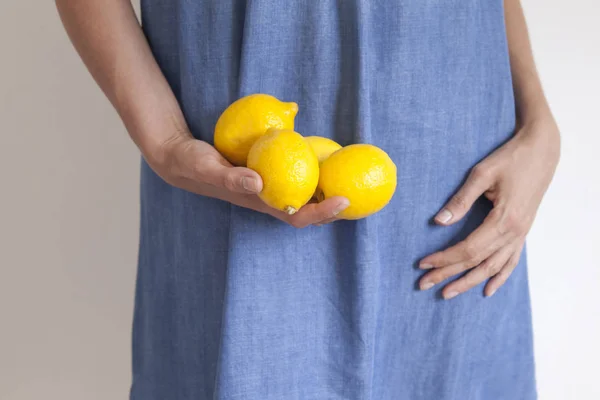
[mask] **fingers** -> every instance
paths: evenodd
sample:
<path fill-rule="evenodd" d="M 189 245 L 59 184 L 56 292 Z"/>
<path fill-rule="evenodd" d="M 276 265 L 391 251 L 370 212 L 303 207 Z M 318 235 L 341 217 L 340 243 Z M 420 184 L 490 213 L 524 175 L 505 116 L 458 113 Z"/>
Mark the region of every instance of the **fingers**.
<path fill-rule="evenodd" d="M 462 264 L 455 264 L 443 268 L 439 268 L 429 272 L 420 279 L 419 284 L 420 290 L 427 290 L 451 277 L 461 273 L 469 268 Z"/>
<path fill-rule="evenodd" d="M 233 193 L 250 194 L 258 194 L 262 189 L 263 185 L 262 180 L 259 174 L 251 169 L 240 167 L 234 167 L 220 154 L 211 146 L 205 142 L 194 139 L 189 139 L 179 145 L 178 149 L 174 156 L 176 163 L 171 169 L 177 169 L 179 175 L 198 184 L 208 185 L 216 188 L 223 189 Z"/>
<path fill-rule="evenodd" d="M 435 216 L 435 222 L 442 225 L 449 225 L 461 220 L 475 202 L 483 193 L 489 189 L 492 184 L 492 177 L 489 169 L 483 164 L 477 164 L 471 171 L 466 181 L 463 185 L 440 212 Z"/>
<path fill-rule="evenodd" d="M 456 264 L 465 264 L 466 269 L 477 265 L 487 258 L 497 250 L 514 239 L 514 235 L 513 231 L 507 228 L 506 224 L 503 220 L 503 212 L 499 209 L 493 209 L 484 220 L 481 226 L 474 231 L 463 241 L 445 250 L 433 254 L 422 259 L 419 266 L 422 269 L 440 268 Z"/>
<path fill-rule="evenodd" d="M 224 186 L 229 190 L 240 193 L 249 193 L 256 194 L 261 192 L 263 187 L 262 180 L 259 174 L 252 170 L 247 168 L 237 167 L 232 168 L 227 168 L 223 178 Z"/>
<path fill-rule="evenodd" d="M 280 216 L 280 218 L 297 228 L 303 228 L 307 226 L 316 224 L 323 223 L 334 218 L 342 211 L 349 206 L 349 202 L 347 198 L 336 196 L 338 197 L 332 197 L 319 203 L 310 203 L 301 208 L 298 212 L 291 216 Z"/>
<path fill-rule="evenodd" d="M 493 295 L 506 281 L 512 273 L 518 264 L 522 251 L 523 247 L 523 243 L 520 243 L 515 252 L 513 252 L 508 260 L 502 268 L 486 285 L 484 290 L 484 294 L 489 297 Z"/>
<path fill-rule="evenodd" d="M 224 188 L 232 192 L 246 194 L 259 194 L 262 190 L 263 184 L 260 175 L 251 169 L 240 167 L 232 167 L 223 166 L 215 168 L 206 178 L 207 182 L 216 186 Z"/>
<path fill-rule="evenodd" d="M 489 279 L 484 290 L 484 294 L 489 297 L 493 295 L 499 287 L 503 285 L 514 270 L 518 263 L 523 246 L 524 240 L 518 239 L 508 245 L 503 247 L 476 267 L 463 276 L 445 286 L 442 292 L 443 299 L 450 299 L 471 289 Z M 420 279 L 419 286 L 421 290 L 426 290 L 446 280 L 467 270 L 464 264 L 455 264 L 450 266 L 432 270 Z"/>
<path fill-rule="evenodd" d="M 469 290 L 487 280 L 495 275 L 500 271 L 510 258 L 514 251 L 514 246 L 505 246 L 496 252 L 476 267 L 470 271 L 464 276 L 447 285 L 442 292 L 442 296 L 446 299 L 450 299 Z"/>

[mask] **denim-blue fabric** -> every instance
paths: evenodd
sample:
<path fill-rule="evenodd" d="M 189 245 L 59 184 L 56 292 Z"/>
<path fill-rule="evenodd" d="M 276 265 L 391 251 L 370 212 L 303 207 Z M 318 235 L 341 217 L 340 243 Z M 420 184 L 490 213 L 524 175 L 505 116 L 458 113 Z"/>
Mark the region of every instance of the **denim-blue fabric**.
<path fill-rule="evenodd" d="M 472 166 L 512 136 L 515 126 L 515 110 L 501 0 L 142 0 L 143 26 L 157 61 L 177 96 L 194 136 L 212 143 L 214 126 L 220 113 L 238 97 L 261 91 L 300 104 L 295 128 L 303 134 L 327 136 L 343 144 L 372 143 L 387 151 L 398 167 L 398 190 L 389 205 L 380 213 L 360 221 L 343 221 L 321 227 L 295 229 L 272 217 L 178 189 L 166 184 L 143 162 L 141 188 L 141 235 L 133 335 L 133 400 L 527 400 L 536 398 L 529 292 L 525 256 L 507 282 L 492 298 L 484 298 L 482 285 L 452 300 L 441 300 L 438 287 L 426 292 L 417 291 L 417 260 L 464 238 L 480 224 L 492 205 L 481 199 L 463 221 L 447 228 L 434 225 L 431 219 L 460 185 Z"/>

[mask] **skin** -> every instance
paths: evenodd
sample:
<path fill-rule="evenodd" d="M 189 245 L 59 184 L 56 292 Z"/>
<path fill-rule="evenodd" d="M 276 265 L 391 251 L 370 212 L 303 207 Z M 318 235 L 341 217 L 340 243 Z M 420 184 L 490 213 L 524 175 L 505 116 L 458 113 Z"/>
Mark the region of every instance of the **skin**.
<path fill-rule="evenodd" d="M 485 296 L 491 296 L 503 285 L 517 266 L 526 236 L 530 229 L 541 201 L 553 177 L 560 156 L 560 138 L 558 128 L 551 113 L 535 67 L 525 20 L 519 0 L 505 0 L 505 18 L 518 121 L 518 127 L 512 139 L 474 167 L 465 183 L 435 218 L 436 224 L 450 225 L 462 219 L 479 197 L 483 195 L 493 203 L 493 208 L 480 227 L 473 232 L 463 241 L 447 249 L 430 255 L 421 260 L 420 268 L 430 271 L 421 278 L 419 285 L 421 289 L 425 290 L 466 272 L 464 276 L 449 283 L 442 290 L 443 298 L 450 299 L 486 281 L 484 292 Z"/>
<path fill-rule="evenodd" d="M 246 168 L 234 167 L 211 146 L 207 143 L 193 138 L 176 99 L 154 58 L 129 0 L 56 0 L 58 10 L 69 37 L 90 72 L 119 114 L 132 138 L 151 168 L 169 184 L 197 194 L 215 198 L 271 215 L 297 228 L 301 228 L 331 219 L 348 206 L 348 200 L 340 197 L 332 198 L 320 203 L 309 203 L 292 216 L 267 206 L 255 195 L 262 190 L 262 180 L 256 172 Z"/>
<path fill-rule="evenodd" d="M 210 144 L 193 138 L 176 99 L 152 54 L 129 0 L 56 0 L 58 10 L 69 37 L 94 78 L 120 115 L 131 137 L 152 169 L 169 184 L 201 195 L 215 198 L 271 215 L 298 228 L 334 222 L 337 214 L 349 205 L 348 200 L 341 197 L 330 198 L 320 203 L 309 203 L 292 216 L 266 206 L 256 195 L 263 189 L 260 175 L 250 169 L 232 166 Z M 546 101 L 534 64 L 525 21 L 519 0 L 505 0 L 505 16 L 519 127 L 511 140 L 473 168 L 467 181 L 434 220 L 441 225 L 450 225 L 462 219 L 478 197 L 484 195 L 493 202 L 494 208 L 482 225 L 464 241 L 454 246 L 426 257 L 420 263 L 421 268 L 430 270 L 420 281 L 420 287 L 425 290 L 468 270 L 465 276 L 448 284 L 443 291 L 444 298 L 452 298 L 487 280 L 485 293 L 490 296 L 503 284 L 517 265 L 525 237 L 530 228 L 542 198 L 549 185 L 559 158 L 560 141 L 558 129 Z"/>

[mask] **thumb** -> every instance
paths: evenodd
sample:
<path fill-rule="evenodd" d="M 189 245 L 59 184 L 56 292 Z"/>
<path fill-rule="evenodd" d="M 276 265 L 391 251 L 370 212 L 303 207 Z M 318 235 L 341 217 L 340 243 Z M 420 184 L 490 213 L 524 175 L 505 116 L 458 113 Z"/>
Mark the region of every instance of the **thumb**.
<path fill-rule="evenodd" d="M 463 185 L 438 214 L 434 219 L 436 223 L 443 225 L 450 225 L 462 219 L 471 208 L 474 203 L 491 185 L 491 181 L 488 170 L 480 164 L 474 167 Z"/>
<path fill-rule="evenodd" d="M 237 167 L 223 167 L 220 172 L 220 176 L 218 177 L 223 187 L 233 192 L 248 194 L 256 194 L 261 192 L 263 187 L 263 183 L 259 174 L 249 168 Z"/>

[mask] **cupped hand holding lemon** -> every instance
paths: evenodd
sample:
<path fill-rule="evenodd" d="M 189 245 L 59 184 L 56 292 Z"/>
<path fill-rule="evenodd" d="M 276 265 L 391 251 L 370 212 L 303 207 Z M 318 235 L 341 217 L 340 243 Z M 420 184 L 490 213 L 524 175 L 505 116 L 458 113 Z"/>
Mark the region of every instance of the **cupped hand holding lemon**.
<path fill-rule="evenodd" d="M 350 219 L 362 218 L 377 212 L 389 202 L 395 189 L 396 171 L 394 164 L 381 149 L 368 145 L 354 145 L 343 147 L 329 139 L 314 136 L 305 138 L 294 130 L 294 118 L 299 109 L 295 102 L 284 102 L 266 94 L 256 94 L 239 99 L 230 105 L 221 115 L 215 129 L 215 147 L 194 138 L 187 129 L 177 128 L 178 134 L 161 145 L 157 156 L 148 158 L 149 164 L 167 183 L 194 193 L 223 200 L 236 205 L 271 215 L 298 228 L 331 222 L 339 218 Z M 310 199 L 319 198 L 319 203 Z"/>
<path fill-rule="evenodd" d="M 304 205 L 294 216 L 269 206 L 256 195 L 263 191 L 263 180 L 258 173 L 248 168 L 234 166 L 223 157 L 214 147 L 207 143 L 196 139 L 188 133 L 179 135 L 161 146 L 161 155 L 148 161 L 153 170 L 168 183 L 174 186 L 199 195 L 219 199 L 232 204 L 270 215 L 298 228 L 320 223 L 333 217 L 346 206 L 346 200 L 342 198 L 332 198 L 325 202 Z"/>
<path fill-rule="evenodd" d="M 275 209 L 269 206 L 256 195 L 263 191 L 263 181 L 260 175 L 251 169 L 234 165 L 212 146 L 208 143 L 194 138 L 184 120 L 182 116 L 173 120 L 180 121 L 177 126 L 164 128 L 170 129 L 174 132 L 171 136 L 163 137 L 154 143 L 145 143 L 143 153 L 148 165 L 164 180 L 171 185 L 202 196 L 219 199 L 232 204 L 270 215 L 296 227 L 302 227 L 320 222 L 332 217 L 343 207 L 344 199 L 332 198 L 325 202 L 306 205 L 293 215 Z M 277 121 L 277 117 L 273 117 L 273 121 Z"/>
<path fill-rule="evenodd" d="M 256 94 L 239 99 L 227 108 L 220 117 L 215 130 L 215 146 L 232 164 L 243 165 L 258 173 L 262 181 L 262 189 L 258 194 L 265 204 L 279 212 L 283 212 L 298 220 L 305 210 L 309 210 L 335 202 L 335 209 L 322 212 L 320 220 L 310 223 L 319 224 L 333 221 L 337 218 L 352 219 L 364 218 L 379 211 L 389 203 L 396 189 L 396 166 L 385 152 L 375 146 L 364 144 L 351 145 L 344 148 L 330 139 L 314 136 L 305 138 L 293 130 L 298 107 L 296 103 L 284 103 L 270 95 Z M 302 224 L 291 223 L 296 226 L 305 226 L 308 219 L 302 218 Z M 315 197 L 320 201 L 317 205 L 308 202 Z"/>

